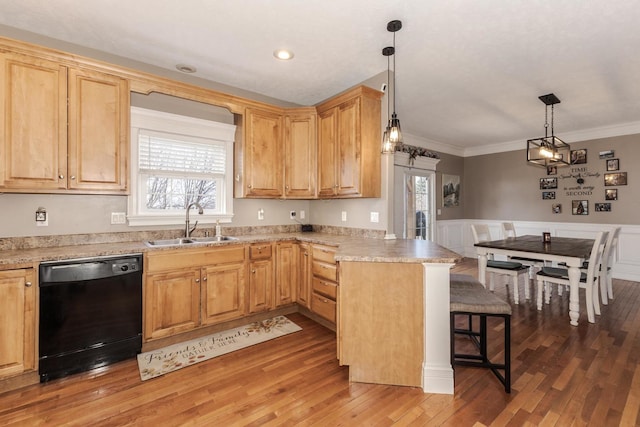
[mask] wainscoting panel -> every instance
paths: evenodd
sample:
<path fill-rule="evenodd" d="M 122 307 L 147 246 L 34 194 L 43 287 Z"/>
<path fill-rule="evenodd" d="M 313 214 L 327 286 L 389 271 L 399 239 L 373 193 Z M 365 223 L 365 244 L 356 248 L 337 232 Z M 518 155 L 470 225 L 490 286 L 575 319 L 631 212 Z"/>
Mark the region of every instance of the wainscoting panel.
<path fill-rule="evenodd" d="M 437 243 L 466 257 L 476 258 L 476 254 L 473 244 L 473 237 L 471 231 L 471 223 L 483 223 L 488 225 L 493 239 L 503 239 L 501 220 L 452 220 L 450 221 L 436 221 Z M 640 282 L 640 225 L 622 225 L 619 241 L 614 260 L 612 275 L 615 278 Z M 526 221 L 515 221 L 514 226 L 518 235 L 542 235 L 542 232 L 550 232 L 552 236 L 579 238 L 594 238 L 600 230 L 609 230 L 617 225 L 613 224 L 550 223 Z"/>

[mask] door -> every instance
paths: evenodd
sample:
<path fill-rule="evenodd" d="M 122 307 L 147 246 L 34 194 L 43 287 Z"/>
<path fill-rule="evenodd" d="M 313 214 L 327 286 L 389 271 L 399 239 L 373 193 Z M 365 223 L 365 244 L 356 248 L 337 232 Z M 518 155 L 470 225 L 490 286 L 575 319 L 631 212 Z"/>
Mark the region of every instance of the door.
<path fill-rule="evenodd" d="M 210 324 L 242 317 L 245 313 L 245 273 L 246 269 L 244 263 L 224 265 L 206 267 L 202 269 L 202 325 Z"/>
<path fill-rule="evenodd" d="M 16 375 L 35 368 L 35 315 L 36 308 L 34 278 L 34 272 L 31 268 L 22 270 L 16 270 L 0 271 L 0 378 Z"/>
<path fill-rule="evenodd" d="M 9 189 L 26 189 L 41 190 L 66 189 L 67 152 L 67 69 L 58 63 L 38 58 L 8 53 L 0 55 L 0 134 L 3 139 L 0 143 L 0 186 Z"/>
<path fill-rule="evenodd" d="M 404 238 L 426 240 L 433 240 L 435 195 L 435 172 L 396 166 L 395 181 L 395 193 L 400 203 L 395 203 L 395 210 L 394 215 L 395 221 L 394 228 Z"/>
<path fill-rule="evenodd" d="M 147 275 L 145 286 L 145 340 L 164 337 L 192 329 L 200 325 L 200 269 L 194 268 L 163 273 Z"/>
<path fill-rule="evenodd" d="M 129 125 L 128 127 L 129 99 L 127 81 L 118 77 L 89 70 L 69 69 L 69 142 L 68 185 L 69 189 L 86 190 L 127 191 L 127 166 Z"/>

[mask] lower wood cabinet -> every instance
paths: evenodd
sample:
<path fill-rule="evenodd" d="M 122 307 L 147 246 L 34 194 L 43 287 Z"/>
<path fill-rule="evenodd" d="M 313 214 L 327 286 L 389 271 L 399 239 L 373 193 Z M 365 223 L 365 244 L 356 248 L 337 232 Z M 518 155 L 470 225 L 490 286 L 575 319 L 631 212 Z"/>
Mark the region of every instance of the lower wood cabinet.
<path fill-rule="evenodd" d="M 245 292 L 246 250 L 245 246 L 239 245 L 220 248 L 188 249 L 146 253 L 145 258 L 144 312 L 144 337 L 145 341 L 166 337 L 202 326 L 242 317 L 246 314 L 244 298 Z"/>
<path fill-rule="evenodd" d="M 273 306 L 272 295 L 274 284 L 274 266 L 272 256 L 272 243 L 260 243 L 250 245 L 249 250 L 250 254 L 249 273 L 249 313 L 255 313 L 270 310 Z"/>
<path fill-rule="evenodd" d="M 301 242 L 297 244 L 298 272 L 298 276 L 296 284 L 296 302 L 303 307 L 310 308 L 311 286 L 311 280 L 312 276 L 311 269 L 312 261 L 311 246 L 309 243 Z"/>
<path fill-rule="evenodd" d="M 35 274 L 33 268 L 0 271 L 0 379 L 18 375 L 35 369 L 36 363 L 36 293 Z"/>
<path fill-rule="evenodd" d="M 298 258 L 298 245 L 294 242 L 278 242 L 276 245 L 276 270 L 275 293 L 275 307 L 279 307 L 296 302 L 296 295 L 299 269 Z"/>

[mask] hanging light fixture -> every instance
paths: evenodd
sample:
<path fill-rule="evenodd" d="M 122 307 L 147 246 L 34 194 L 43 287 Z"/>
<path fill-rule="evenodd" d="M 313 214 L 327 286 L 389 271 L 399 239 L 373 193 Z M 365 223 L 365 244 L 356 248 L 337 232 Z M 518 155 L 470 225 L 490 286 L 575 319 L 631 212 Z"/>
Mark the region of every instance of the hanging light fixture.
<path fill-rule="evenodd" d="M 553 93 L 544 95 L 538 97 L 545 105 L 545 136 L 527 140 L 527 161 L 532 164 L 543 166 L 556 166 L 561 167 L 570 165 L 570 146 L 559 138 L 555 136 L 554 129 L 554 105 L 561 102 Z M 549 106 L 551 106 L 551 135 L 548 135 L 549 128 L 548 115 Z"/>
<path fill-rule="evenodd" d="M 393 33 L 393 46 L 384 48 L 381 53 L 387 57 L 388 63 L 388 75 L 387 82 L 390 83 L 390 56 L 393 56 L 393 68 L 394 72 L 393 83 L 393 112 L 383 135 L 382 153 L 392 153 L 396 151 L 396 147 L 401 146 L 403 142 L 400 121 L 397 117 L 396 110 L 396 75 L 395 52 L 395 33 L 402 28 L 402 22 L 399 20 L 392 20 L 387 25 L 387 30 Z M 390 100 L 390 90 L 387 96 L 388 106 L 388 111 L 390 110 L 389 106 Z"/>

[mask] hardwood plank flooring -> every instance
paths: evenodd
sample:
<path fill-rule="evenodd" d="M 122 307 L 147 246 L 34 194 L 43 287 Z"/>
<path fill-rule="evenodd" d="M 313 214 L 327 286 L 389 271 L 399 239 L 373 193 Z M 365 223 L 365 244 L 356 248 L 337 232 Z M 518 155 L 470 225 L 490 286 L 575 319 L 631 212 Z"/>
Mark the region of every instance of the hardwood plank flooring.
<path fill-rule="evenodd" d="M 614 280 L 614 298 L 602 311 L 595 324 L 589 324 L 584 313 L 577 328 L 570 326 L 568 316 L 568 292 L 553 296 L 551 303 L 538 312 L 534 300 L 512 306 L 512 393 L 508 395 L 490 371 L 464 367 L 455 368 L 455 396 L 426 394 L 417 388 L 348 383 L 348 368 L 337 366 L 335 333 L 299 314 L 287 316 L 302 327 L 302 331 L 226 355 L 144 382 L 140 381 L 135 359 L 89 372 L 0 394 L 0 426 L 117 426 L 128 425 L 151 426 L 423 426 L 440 425 L 463 426 L 567 426 L 571 425 L 618 426 L 639 426 L 640 419 L 640 283 Z M 475 260 L 466 260 L 453 271 L 476 275 Z M 490 342 L 490 352 L 500 358 L 502 349 L 499 340 Z M 496 294 L 511 301 L 510 291 L 497 283 Z M 497 339 L 501 333 L 500 322 L 489 323 Z"/>

